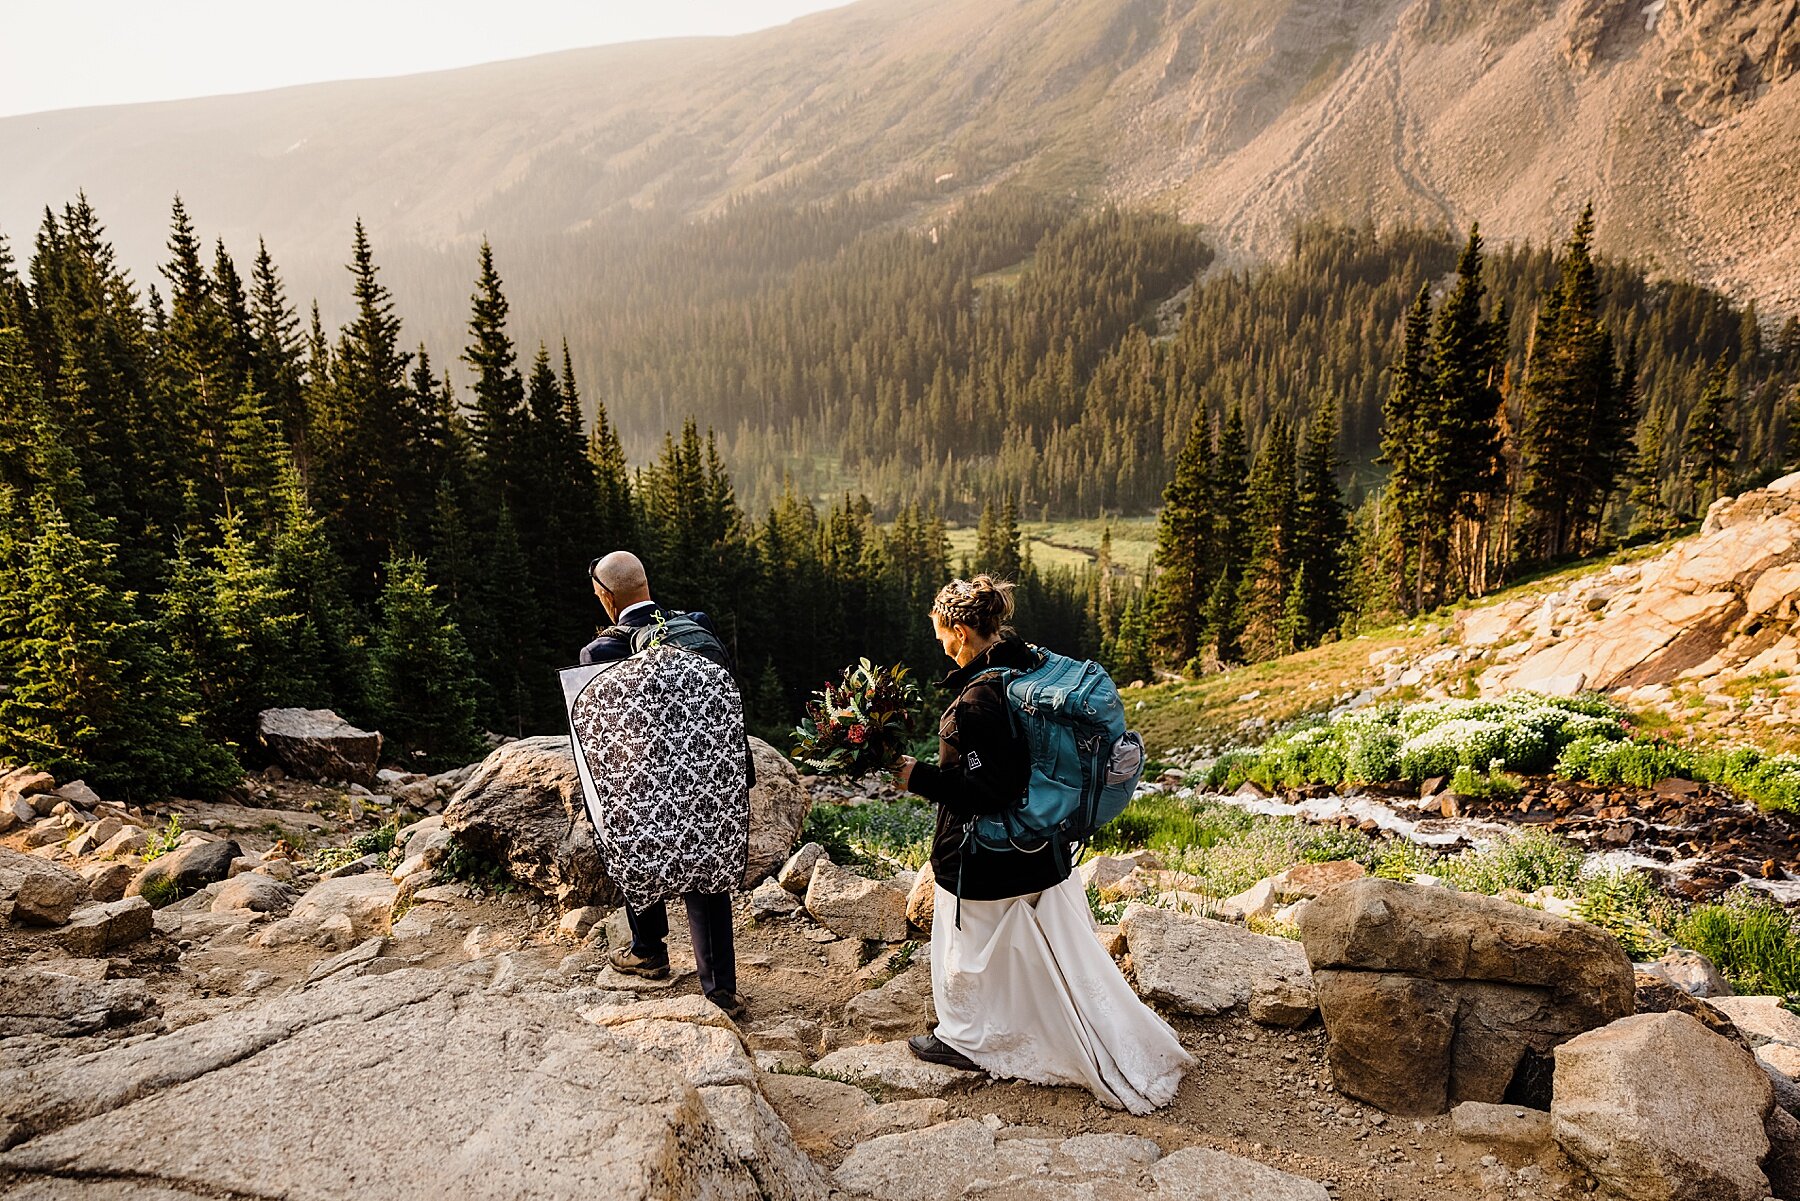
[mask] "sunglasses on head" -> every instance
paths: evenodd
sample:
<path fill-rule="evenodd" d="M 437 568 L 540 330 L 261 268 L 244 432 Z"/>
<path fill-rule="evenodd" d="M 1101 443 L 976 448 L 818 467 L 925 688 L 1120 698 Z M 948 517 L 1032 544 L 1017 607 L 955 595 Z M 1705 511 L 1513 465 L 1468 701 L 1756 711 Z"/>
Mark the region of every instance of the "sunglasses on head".
<path fill-rule="evenodd" d="M 591 560 L 587 568 L 587 572 L 591 582 L 610 592 L 606 585 L 596 576 L 596 571 L 604 556 L 599 556 Z"/>

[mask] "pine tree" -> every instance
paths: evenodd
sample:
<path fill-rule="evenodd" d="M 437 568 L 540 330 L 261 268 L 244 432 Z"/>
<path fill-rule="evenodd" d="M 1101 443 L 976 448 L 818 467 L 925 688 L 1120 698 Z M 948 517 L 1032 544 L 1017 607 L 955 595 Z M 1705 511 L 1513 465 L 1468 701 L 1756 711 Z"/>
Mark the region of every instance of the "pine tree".
<path fill-rule="evenodd" d="M 1347 609 L 1348 553 L 1351 544 L 1347 513 L 1337 481 L 1337 426 L 1335 405 L 1321 400 L 1309 422 L 1300 461 L 1295 513 L 1294 558 L 1298 576 L 1306 581 L 1301 603 L 1304 620 L 1299 644 L 1308 644 L 1313 636 L 1322 636 L 1339 627 Z"/>
<path fill-rule="evenodd" d="M 1150 641 L 1147 616 L 1142 598 L 1134 597 L 1125 607 L 1121 615 L 1119 632 L 1108 657 L 1111 673 L 1119 682 L 1152 681 L 1154 677 L 1150 656 Z"/>
<path fill-rule="evenodd" d="M 1676 523 L 1674 511 L 1665 498 L 1663 461 L 1668 433 L 1667 413 L 1658 408 L 1646 415 L 1639 428 L 1636 455 L 1628 476 L 1631 486 L 1629 499 L 1633 507 L 1632 531 L 1661 536 L 1670 531 Z"/>
<path fill-rule="evenodd" d="M 1297 504 L 1294 446 L 1291 430 L 1284 418 L 1274 419 L 1252 470 L 1248 499 L 1251 534 L 1251 552 L 1239 585 L 1237 602 L 1242 628 L 1242 650 L 1246 658 L 1255 662 L 1281 653 L 1278 635 L 1282 611 L 1294 568 L 1295 513 Z"/>
<path fill-rule="evenodd" d="M 444 770 L 478 757 L 484 747 L 475 721 L 477 690 L 473 662 L 465 642 L 428 579 L 426 564 L 418 558 L 391 559 L 384 569 L 384 584 L 380 600 L 381 622 L 374 632 L 371 659 L 374 709 L 385 736 L 424 770 Z"/>
<path fill-rule="evenodd" d="M 525 418 L 525 394 L 513 344 L 506 330 L 509 308 L 489 243 L 484 240 L 479 253 L 479 275 L 472 299 L 468 343 L 462 358 L 474 374 L 471 431 L 483 473 L 484 504 L 493 506 L 514 501 L 521 472 L 532 468 L 521 460 L 521 443 Z"/>
<path fill-rule="evenodd" d="M 1612 337 L 1601 317 L 1597 269 L 1590 255 L 1594 216 L 1590 204 L 1577 222 L 1565 249 L 1558 285 L 1541 303 L 1524 379 L 1524 420 L 1521 436 L 1523 522 L 1519 528 L 1518 555 L 1522 561 L 1539 562 L 1589 550 L 1597 540 L 1601 513 L 1623 467 L 1635 414 L 1622 394 Z"/>
<path fill-rule="evenodd" d="M 265 243 L 259 238 L 258 253 L 253 267 L 250 312 L 253 339 L 252 384 L 265 399 L 286 440 L 303 463 L 307 418 L 303 388 L 305 343 L 301 336 L 299 317 L 287 299 L 285 288 Z"/>
<path fill-rule="evenodd" d="M 1385 524 L 1385 557 L 1391 575 L 1393 596 L 1405 598 L 1410 611 L 1418 611 L 1425 557 L 1423 546 L 1434 457 L 1442 443 L 1434 436 L 1426 365 L 1430 324 L 1430 287 L 1422 284 L 1406 316 L 1400 351 L 1390 370 L 1389 390 L 1384 403 L 1380 462 L 1388 467 L 1384 506 L 1390 518 Z"/>
<path fill-rule="evenodd" d="M 1724 495 L 1736 461 L 1737 435 L 1732 411 L 1737 401 L 1732 384 L 1732 371 L 1722 356 L 1710 368 L 1704 389 L 1688 417 L 1683 444 L 1685 472 L 1694 490 L 1696 512 L 1702 511 L 1712 501 Z"/>
<path fill-rule="evenodd" d="M 1291 584 L 1284 599 L 1280 620 L 1277 627 L 1274 641 L 1276 654 L 1290 654 L 1309 645 L 1313 640 L 1313 627 L 1308 618 L 1308 584 L 1305 565 L 1301 564 L 1296 570 Z"/>
<path fill-rule="evenodd" d="M 1211 457 L 1210 434 L 1203 419 L 1196 419 L 1170 481 L 1163 494 L 1163 507 L 1158 519 L 1154 582 L 1149 615 L 1156 649 L 1164 661 L 1181 668 L 1199 653 L 1205 620 L 1204 606 L 1219 565 L 1212 558 L 1214 543 L 1207 485 Z M 1100 567 L 1103 587 L 1110 567 L 1109 561 Z M 1106 534 L 1110 552 L 1110 526 Z"/>

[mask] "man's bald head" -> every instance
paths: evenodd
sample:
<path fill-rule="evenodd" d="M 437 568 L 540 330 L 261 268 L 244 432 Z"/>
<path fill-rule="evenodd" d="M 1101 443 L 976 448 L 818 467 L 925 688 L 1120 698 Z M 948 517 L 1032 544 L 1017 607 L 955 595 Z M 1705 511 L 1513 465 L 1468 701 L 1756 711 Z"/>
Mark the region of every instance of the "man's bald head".
<path fill-rule="evenodd" d="M 621 550 L 612 552 L 601 558 L 594 567 L 592 574 L 597 593 L 614 618 L 627 607 L 652 599 L 643 562 L 631 552 Z"/>

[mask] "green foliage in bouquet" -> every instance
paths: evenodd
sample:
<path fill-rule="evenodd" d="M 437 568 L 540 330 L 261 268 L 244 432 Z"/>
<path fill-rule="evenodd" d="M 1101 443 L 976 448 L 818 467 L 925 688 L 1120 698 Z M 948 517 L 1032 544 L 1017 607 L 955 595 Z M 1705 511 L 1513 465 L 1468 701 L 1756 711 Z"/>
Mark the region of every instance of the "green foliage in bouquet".
<path fill-rule="evenodd" d="M 861 777 L 890 767 L 916 736 L 921 695 L 903 666 L 876 667 L 866 658 L 845 669 L 840 683 L 825 686 L 806 704 L 806 718 L 794 731 L 796 743 L 792 758 L 818 774 Z"/>

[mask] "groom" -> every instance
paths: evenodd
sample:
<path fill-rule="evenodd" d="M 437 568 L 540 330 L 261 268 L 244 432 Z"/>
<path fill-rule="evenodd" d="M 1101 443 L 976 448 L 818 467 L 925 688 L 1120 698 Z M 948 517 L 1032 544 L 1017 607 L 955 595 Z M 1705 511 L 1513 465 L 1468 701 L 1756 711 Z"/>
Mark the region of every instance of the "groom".
<path fill-rule="evenodd" d="M 595 592 L 613 625 L 580 651 L 580 664 L 588 665 L 626 659 L 633 653 L 632 636 L 637 629 L 662 623 L 668 615 L 652 599 L 643 562 L 629 552 L 615 551 L 589 564 L 589 576 Z M 747 1006 L 737 991 L 730 893 L 687 893 L 683 895 L 701 989 L 708 998 L 734 1020 L 744 1015 Z M 616 971 L 649 979 L 666 979 L 670 971 L 667 947 L 668 921 L 665 903 L 658 901 L 640 913 L 625 906 L 632 935 L 631 946 L 613 951 L 608 961 Z M 734 673 L 734 663 L 710 619 L 702 612 L 689 612 L 684 615 L 712 635 L 710 641 L 688 648 Z"/>

